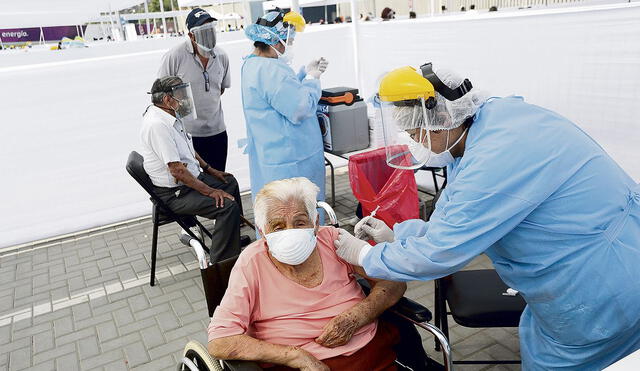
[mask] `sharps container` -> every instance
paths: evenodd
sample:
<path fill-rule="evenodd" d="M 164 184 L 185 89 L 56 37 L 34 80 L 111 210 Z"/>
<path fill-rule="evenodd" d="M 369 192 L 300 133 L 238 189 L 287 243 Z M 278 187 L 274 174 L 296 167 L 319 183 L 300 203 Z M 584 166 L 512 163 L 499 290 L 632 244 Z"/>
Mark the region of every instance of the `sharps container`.
<path fill-rule="evenodd" d="M 365 149 L 369 146 L 369 129 L 367 111 L 367 105 L 358 94 L 358 89 L 346 87 L 333 87 L 335 88 L 324 89 L 317 110 L 317 114 L 320 127 L 323 138 L 325 151 L 336 154 L 340 154 Z"/>

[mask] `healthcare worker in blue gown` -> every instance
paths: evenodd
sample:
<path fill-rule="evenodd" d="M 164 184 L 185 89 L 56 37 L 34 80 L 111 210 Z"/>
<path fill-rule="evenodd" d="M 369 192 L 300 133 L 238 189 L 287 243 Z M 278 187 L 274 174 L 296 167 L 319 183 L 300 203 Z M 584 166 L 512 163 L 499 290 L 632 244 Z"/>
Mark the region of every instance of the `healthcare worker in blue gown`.
<path fill-rule="evenodd" d="M 247 150 L 249 157 L 251 187 L 253 199 L 264 185 L 270 181 L 294 177 L 306 177 L 320 188 L 319 198 L 324 201 L 325 173 L 323 142 L 316 114 L 317 104 L 321 96 L 320 76 L 326 69 L 328 62 L 321 58 L 313 61 L 296 74 L 290 66 L 291 52 L 296 31 L 302 31 L 304 20 L 298 13 L 291 12 L 284 15 L 276 10 L 266 14 L 255 23 L 245 29 L 246 36 L 254 42 L 255 51 L 244 59 L 241 74 L 242 97 L 248 140 Z"/>
<path fill-rule="evenodd" d="M 521 294 L 527 305 L 521 317 L 519 331 L 523 370 L 599 370 L 640 348 L 640 186 L 590 137 L 571 121 L 551 111 L 525 102 L 523 97 L 487 98 L 467 81 L 443 69 L 434 71 L 429 63 L 417 70 L 408 67 L 392 71 L 381 80 L 378 94 L 386 131 L 399 133 L 394 143 L 388 142 L 388 164 L 396 167 L 429 166 L 447 166 L 448 182 L 429 221 L 410 220 L 394 225 L 392 230 L 376 218 L 365 218 L 354 228 L 357 238 L 342 230 L 336 245 L 339 255 L 351 263 L 362 266 L 369 276 L 390 280 L 432 280 L 457 272 L 482 252 L 490 258 L 503 281 Z M 426 91 L 435 88 L 435 97 L 416 92 L 421 86 Z M 373 247 L 362 240 L 374 240 L 377 244 Z"/>

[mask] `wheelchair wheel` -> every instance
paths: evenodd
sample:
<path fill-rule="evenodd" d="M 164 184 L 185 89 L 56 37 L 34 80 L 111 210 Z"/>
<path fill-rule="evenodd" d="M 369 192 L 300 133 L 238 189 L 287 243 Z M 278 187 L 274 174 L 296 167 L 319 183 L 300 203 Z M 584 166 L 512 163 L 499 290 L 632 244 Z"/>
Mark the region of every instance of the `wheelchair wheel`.
<path fill-rule="evenodd" d="M 184 356 L 183 360 L 177 370 L 184 371 L 192 371 L 194 365 L 198 371 L 224 371 L 219 361 L 211 356 L 205 346 L 196 341 L 191 341 L 186 344 L 183 352 Z"/>

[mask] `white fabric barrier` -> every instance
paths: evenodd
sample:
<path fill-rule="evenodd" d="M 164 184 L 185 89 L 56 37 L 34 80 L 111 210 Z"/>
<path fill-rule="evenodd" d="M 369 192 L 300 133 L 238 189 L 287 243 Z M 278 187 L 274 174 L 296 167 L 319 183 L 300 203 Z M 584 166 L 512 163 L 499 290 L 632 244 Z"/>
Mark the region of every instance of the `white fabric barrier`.
<path fill-rule="evenodd" d="M 162 53 L 180 40 L 167 39 L 118 44 L 112 43 L 89 49 L 3 55 L 0 59 L 0 99 L 3 103 L 3 143 L 0 147 L 0 170 L 3 175 L 0 196 L 0 248 L 128 219 L 150 213 L 150 204 L 146 195 L 124 170 L 127 154 L 137 147 L 141 115 L 149 101 L 148 91 L 154 79 Z M 640 152 L 635 147 L 640 141 L 639 118 L 640 78 L 640 8 L 632 4 L 618 9 L 536 11 L 467 15 L 378 23 L 362 23 L 360 39 L 361 55 L 360 66 L 365 95 L 373 93 L 376 80 L 384 71 L 403 65 L 433 61 L 435 66 L 446 65 L 469 77 L 475 85 L 497 95 L 520 94 L 529 101 L 552 109 L 574 120 L 594 137 L 636 180 L 640 178 Z M 310 27 L 298 37 L 294 65 L 299 66 L 313 57 L 325 56 L 331 63 L 322 80 L 324 86 L 356 86 L 351 30 L 348 25 Z M 229 137 L 228 170 L 236 175 L 243 190 L 248 188 L 248 163 L 237 143 L 245 134 L 239 87 L 241 58 L 250 52 L 251 44 L 245 40 L 227 42 L 221 37 L 231 62 L 232 86 L 222 98 Z"/>
<path fill-rule="evenodd" d="M 640 181 L 640 87 L 640 3 L 625 5 L 545 10 L 526 10 L 508 13 L 486 13 L 382 23 L 377 24 L 363 23 L 359 41 L 362 49 L 361 74 L 366 77 L 363 89 L 370 94 L 375 91 L 376 77 L 389 70 L 407 64 L 417 66 L 430 61 L 434 63 L 434 67 L 445 66 L 470 79 L 474 85 L 496 96 L 521 95 L 529 102 L 551 109 L 571 119 L 598 141 L 605 149 L 636 181 Z"/>
<path fill-rule="evenodd" d="M 116 222 L 150 213 L 150 203 L 146 194 L 125 171 L 126 158 L 130 151 L 138 148 L 140 122 L 145 108 L 150 102 L 149 91 L 157 72 L 162 54 L 169 48 L 185 39 L 171 38 L 127 43 L 108 43 L 85 49 L 6 54 L 0 60 L 0 99 L 3 103 L 3 143 L 0 147 L 2 182 L 0 186 L 0 248 Z M 221 45 L 229 55 L 232 75 L 232 87 L 223 94 L 223 105 L 229 138 L 228 170 L 236 175 L 242 189 L 249 189 L 248 160 L 236 143 L 246 136 L 240 93 L 240 69 L 242 58 L 253 50 L 248 40 L 224 42 L 227 37 L 237 37 L 236 33 L 220 34 Z M 323 77 L 323 83 L 332 86 L 355 83 L 349 32 L 346 26 L 322 28 L 322 32 L 308 32 L 300 35 L 298 53 L 301 63 L 314 56 L 327 56 L 335 67 Z"/>

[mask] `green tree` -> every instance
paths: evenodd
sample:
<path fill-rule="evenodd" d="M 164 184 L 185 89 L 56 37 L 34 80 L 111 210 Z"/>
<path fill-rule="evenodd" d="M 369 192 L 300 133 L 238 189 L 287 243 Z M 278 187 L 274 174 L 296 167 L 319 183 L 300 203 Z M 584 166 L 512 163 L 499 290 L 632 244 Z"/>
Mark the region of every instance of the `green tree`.
<path fill-rule="evenodd" d="M 148 6 L 149 12 L 160 12 L 160 5 L 159 0 L 148 0 Z M 177 0 L 168 0 L 163 0 L 163 4 L 164 8 L 165 11 L 169 11 L 172 10 L 172 1 L 173 1 L 173 9 L 178 10 L 178 5 Z"/>

